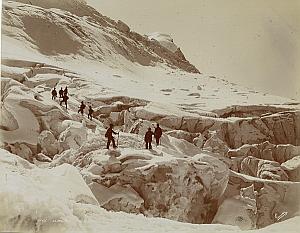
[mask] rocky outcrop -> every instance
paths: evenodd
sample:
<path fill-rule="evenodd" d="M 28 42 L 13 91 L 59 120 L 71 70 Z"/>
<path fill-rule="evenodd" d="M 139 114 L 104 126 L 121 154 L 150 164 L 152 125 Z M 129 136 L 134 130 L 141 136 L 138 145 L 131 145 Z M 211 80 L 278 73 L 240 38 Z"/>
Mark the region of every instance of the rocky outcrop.
<path fill-rule="evenodd" d="M 176 55 L 182 60 L 186 60 L 186 59 L 180 48 L 178 48 L 175 52 Z"/>
<path fill-rule="evenodd" d="M 102 15 L 90 6 L 80 3 L 75 4 L 71 1 L 62 3 L 58 1 L 32 1 L 27 1 L 28 5 L 15 2 L 6 2 L 3 11 L 3 33 L 15 38 L 19 38 L 19 33 L 22 38 L 26 38 L 28 43 L 34 44 L 42 55 L 47 55 L 54 56 L 58 54 L 63 54 L 67 56 L 71 54 L 81 55 L 92 60 L 112 60 L 120 62 L 122 59 L 115 59 L 115 55 L 121 56 L 128 61 L 137 63 L 144 66 L 152 66 L 156 63 L 162 64 L 163 63 L 175 69 L 180 69 L 192 73 L 199 73 L 198 69 L 187 61 L 183 55 L 179 56 L 161 45 L 150 40 L 146 37 L 134 32 L 123 22 L 119 20 L 117 22 Z M 49 37 L 49 31 L 48 24 L 52 24 L 51 33 L 59 35 L 55 37 Z M 22 24 L 25 30 L 18 30 Z M 40 28 L 39 33 L 36 33 L 35 28 Z M 103 48 L 103 43 L 107 44 L 107 48 Z"/>
<path fill-rule="evenodd" d="M 128 33 L 130 32 L 130 30 L 129 26 L 120 20 L 118 20 L 117 23 L 117 27 L 121 32 Z"/>

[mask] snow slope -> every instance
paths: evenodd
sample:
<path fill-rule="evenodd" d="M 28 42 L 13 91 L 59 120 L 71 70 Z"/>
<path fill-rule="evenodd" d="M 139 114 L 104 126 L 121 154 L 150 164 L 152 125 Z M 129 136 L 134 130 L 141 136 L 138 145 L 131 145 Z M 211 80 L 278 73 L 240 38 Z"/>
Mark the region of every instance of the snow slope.
<path fill-rule="evenodd" d="M 75 15 L 50 7 L 56 5 L 56 1 L 46 1 L 52 4 L 45 9 L 29 5 L 21 5 L 12 1 L 4 11 L 3 24 L 3 58 L 31 61 L 37 61 L 58 67 L 78 73 L 83 77 L 87 83 L 86 87 L 89 93 L 88 98 L 95 98 L 99 89 L 91 90 L 90 86 L 96 84 L 110 91 L 110 95 L 123 95 L 155 102 L 170 103 L 178 108 L 199 112 L 221 109 L 233 105 L 261 105 L 265 104 L 282 105 L 292 103 L 289 99 L 261 94 L 249 89 L 240 87 L 214 77 L 207 77 L 203 75 L 187 73 L 180 69 L 195 71 L 187 65 L 181 65 L 186 61 L 172 61 L 177 58 L 155 42 L 156 47 L 152 49 L 152 42 L 144 38 L 138 43 L 136 39 L 131 37 L 118 29 L 117 24 L 98 13 L 97 18 L 91 18 L 85 15 L 85 8 Z M 165 66 L 171 66 L 179 69 L 171 69 Z M 81 87 L 81 92 L 88 92 Z M 45 15 L 51 15 L 51 17 L 45 18 Z M 85 63 L 84 67 L 77 65 Z M 48 21 L 51 20 L 51 27 Z M 76 16 L 84 14 L 82 17 Z M 50 35 L 60 35 L 54 37 Z"/>

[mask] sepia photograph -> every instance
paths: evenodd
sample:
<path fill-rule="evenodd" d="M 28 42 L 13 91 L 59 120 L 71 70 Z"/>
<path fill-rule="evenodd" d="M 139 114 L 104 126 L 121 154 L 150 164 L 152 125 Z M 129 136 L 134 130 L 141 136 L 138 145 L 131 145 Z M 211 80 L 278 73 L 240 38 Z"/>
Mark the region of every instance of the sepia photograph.
<path fill-rule="evenodd" d="M 300 0 L 57 0 L 1 0 L 1 84 L 0 141 L 0 233 L 300 233 Z"/>

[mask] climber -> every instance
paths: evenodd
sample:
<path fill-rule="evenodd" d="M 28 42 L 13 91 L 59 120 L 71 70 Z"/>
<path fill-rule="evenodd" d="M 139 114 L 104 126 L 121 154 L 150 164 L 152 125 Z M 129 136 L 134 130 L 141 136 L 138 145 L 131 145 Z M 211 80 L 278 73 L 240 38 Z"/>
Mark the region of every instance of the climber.
<path fill-rule="evenodd" d="M 157 126 L 154 131 L 154 136 L 156 140 L 156 145 L 158 146 L 160 143 L 160 139 L 162 135 L 162 129 L 160 128 L 158 123 L 157 122 Z"/>
<path fill-rule="evenodd" d="M 67 102 L 69 98 L 67 95 L 64 95 L 62 98 L 61 102 L 60 100 L 60 104 L 61 106 L 63 101 L 64 102 L 66 106 L 66 110 L 67 108 Z"/>
<path fill-rule="evenodd" d="M 92 106 L 89 106 L 89 110 L 87 111 L 89 111 L 88 115 L 88 119 L 92 120 L 92 116 L 94 111 L 92 108 Z"/>
<path fill-rule="evenodd" d="M 61 89 L 59 91 L 59 95 L 60 97 L 58 98 L 63 98 L 64 91 L 63 90 L 61 86 Z"/>
<path fill-rule="evenodd" d="M 79 108 L 78 113 L 81 113 L 83 115 L 84 110 L 86 106 L 82 100 L 81 103 L 81 104 Z"/>
<path fill-rule="evenodd" d="M 118 134 L 119 136 L 119 133 L 114 132 L 113 129 L 113 124 L 110 124 L 110 126 L 107 130 L 105 134 L 105 138 L 106 136 L 108 140 L 107 143 L 107 149 L 109 149 L 110 144 L 112 141 L 113 147 L 114 148 L 116 148 L 117 147 L 115 143 L 115 141 L 113 135 L 114 134 Z"/>
<path fill-rule="evenodd" d="M 68 88 L 66 86 L 63 92 L 65 94 L 63 95 L 68 95 Z"/>
<path fill-rule="evenodd" d="M 52 91 L 52 100 L 55 100 L 57 96 L 57 92 L 55 86 L 54 89 Z"/>
<path fill-rule="evenodd" d="M 152 141 L 152 137 L 153 133 L 151 129 L 152 128 L 148 128 L 148 131 L 146 132 L 144 140 L 145 140 L 146 144 L 146 149 L 152 149 L 152 144 L 151 146 Z"/>

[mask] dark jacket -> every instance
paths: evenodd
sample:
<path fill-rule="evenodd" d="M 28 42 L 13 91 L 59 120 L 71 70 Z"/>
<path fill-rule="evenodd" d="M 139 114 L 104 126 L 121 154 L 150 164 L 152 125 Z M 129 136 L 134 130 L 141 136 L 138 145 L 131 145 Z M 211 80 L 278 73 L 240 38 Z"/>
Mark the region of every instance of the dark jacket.
<path fill-rule="evenodd" d="M 68 90 L 67 86 L 64 90 L 64 94 L 67 95 L 68 94 Z"/>
<path fill-rule="evenodd" d="M 160 127 L 156 127 L 158 128 L 155 128 L 154 135 L 155 138 L 160 138 L 162 135 L 162 129 Z"/>
<path fill-rule="evenodd" d="M 105 138 L 106 136 L 108 139 L 112 139 L 113 137 L 112 133 L 113 134 L 117 134 L 118 133 L 114 132 L 112 128 L 108 128 L 105 134 Z"/>
<path fill-rule="evenodd" d="M 56 90 L 52 90 L 52 95 L 55 96 L 57 95 L 57 91 Z"/>
<path fill-rule="evenodd" d="M 79 108 L 81 109 L 85 109 L 86 105 L 82 103 L 81 104 Z"/>
<path fill-rule="evenodd" d="M 152 138 L 153 132 L 151 131 L 147 131 L 145 135 L 145 139 L 144 137 L 145 142 L 152 142 Z"/>
<path fill-rule="evenodd" d="M 64 95 L 62 99 L 63 99 L 63 102 L 68 102 L 66 101 L 70 98 L 66 95 Z"/>

